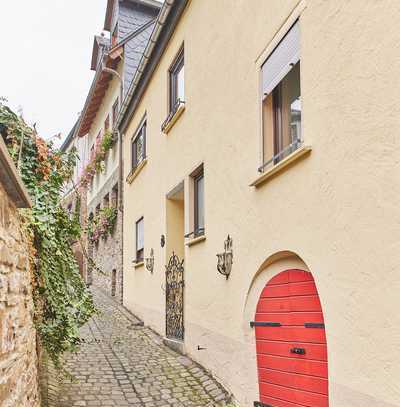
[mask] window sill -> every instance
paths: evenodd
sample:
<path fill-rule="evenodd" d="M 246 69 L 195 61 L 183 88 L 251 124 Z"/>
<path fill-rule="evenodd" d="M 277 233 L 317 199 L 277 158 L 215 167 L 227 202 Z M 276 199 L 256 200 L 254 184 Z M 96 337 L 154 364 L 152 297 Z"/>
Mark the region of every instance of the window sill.
<path fill-rule="evenodd" d="M 185 104 L 184 102 L 180 102 L 178 107 L 171 117 L 167 118 L 163 124 L 161 129 L 163 133 L 168 134 L 168 133 L 172 128 L 184 111 L 185 109 Z"/>
<path fill-rule="evenodd" d="M 144 261 L 138 261 L 140 262 L 133 261 L 134 265 L 135 270 L 136 269 L 140 268 L 144 266 Z"/>
<path fill-rule="evenodd" d="M 147 164 L 147 158 L 146 158 L 142 160 L 138 166 L 129 173 L 126 179 L 127 183 L 131 184 L 133 181 L 141 171 L 143 167 Z"/>
<path fill-rule="evenodd" d="M 279 173 L 283 171 L 290 166 L 290 165 L 311 152 L 312 148 L 311 146 L 302 146 L 281 161 L 279 163 L 268 169 L 264 172 L 249 185 L 257 188 L 266 182 Z"/>
<path fill-rule="evenodd" d="M 186 246 L 190 247 L 195 245 L 206 240 L 206 235 L 202 235 L 191 239 L 185 243 L 186 245 Z"/>

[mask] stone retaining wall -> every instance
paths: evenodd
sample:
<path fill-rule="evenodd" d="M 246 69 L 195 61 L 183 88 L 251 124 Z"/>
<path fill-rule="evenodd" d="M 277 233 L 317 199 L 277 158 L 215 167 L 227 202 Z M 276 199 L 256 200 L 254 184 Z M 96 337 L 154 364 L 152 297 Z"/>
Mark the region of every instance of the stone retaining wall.
<path fill-rule="evenodd" d="M 0 407 L 35 407 L 40 405 L 40 398 L 38 392 L 38 363 L 36 349 L 36 333 L 33 323 L 33 302 L 32 297 L 31 274 L 27 255 L 28 251 L 21 232 L 17 209 L 7 194 L 0 179 Z"/>

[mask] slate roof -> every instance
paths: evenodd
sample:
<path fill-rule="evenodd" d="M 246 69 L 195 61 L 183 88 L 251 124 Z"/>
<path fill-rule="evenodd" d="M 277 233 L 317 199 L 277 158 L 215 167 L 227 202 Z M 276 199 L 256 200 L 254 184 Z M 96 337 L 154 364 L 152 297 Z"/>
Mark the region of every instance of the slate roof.
<path fill-rule="evenodd" d="M 136 7 L 135 4 L 128 1 L 126 1 L 119 4 L 118 27 L 118 42 L 122 41 L 132 33 L 151 21 L 156 18 L 158 12 L 150 12 L 146 9 Z M 125 44 L 124 55 L 125 64 L 124 67 L 124 97 L 128 89 L 138 66 L 143 52 L 149 39 L 154 26 L 154 23 L 150 27 L 134 36 Z"/>
<path fill-rule="evenodd" d="M 151 9 L 157 10 L 161 8 L 163 1 L 164 0 L 129 0 L 131 3 L 137 5 L 135 6 L 140 6 L 148 8 L 149 9 L 153 8 Z M 118 0 L 108 0 L 107 3 L 106 13 L 104 25 L 104 29 L 108 31 L 111 31 L 112 26 L 111 28 L 114 7 L 114 3 Z"/>
<path fill-rule="evenodd" d="M 154 27 L 154 21 L 149 27 L 126 43 L 125 48 L 125 52 L 124 56 L 125 60 L 124 73 L 124 97 L 125 97 L 141 59 L 142 55 L 147 44 Z"/>
<path fill-rule="evenodd" d="M 109 40 L 103 37 L 95 36 L 92 58 L 92 68 L 96 67 L 96 73 L 80 119 L 75 131 L 80 136 L 84 136 L 89 131 L 112 77 L 110 73 L 99 69 L 99 54 L 101 46 L 107 46 L 107 51 L 103 57 L 105 66 L 115 69 L 121 54 L 112 52 L 122 46 L 124 50 L 123 61 L 123 82 L 124 98 L 139 64 L 144 50 L 152 33 L 157 15 L 162 4 L 153 0 L 118 0 L 116 12 L 116 23 L 118 23 L 118 37 L 117 44 L 113 47 L 109 49 Z M 112 14 L 112 10 L 109 10 L 110 5 L 114 4 L 114 0 L 109 0 L 107 12 Z"/>

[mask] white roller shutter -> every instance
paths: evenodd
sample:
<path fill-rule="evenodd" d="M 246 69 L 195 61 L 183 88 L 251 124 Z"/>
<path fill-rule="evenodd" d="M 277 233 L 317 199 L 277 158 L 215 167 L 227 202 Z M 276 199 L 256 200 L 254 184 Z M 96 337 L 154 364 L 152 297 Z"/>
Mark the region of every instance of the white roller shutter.
<path fill-rule="evenodd" d="M 272 91 L 300 59 L 300 32 L 299 21 L 297 21 L 288 32 L 271 54 L 262 66 L 262 86 L 263 94 L 266 95 Z"/>

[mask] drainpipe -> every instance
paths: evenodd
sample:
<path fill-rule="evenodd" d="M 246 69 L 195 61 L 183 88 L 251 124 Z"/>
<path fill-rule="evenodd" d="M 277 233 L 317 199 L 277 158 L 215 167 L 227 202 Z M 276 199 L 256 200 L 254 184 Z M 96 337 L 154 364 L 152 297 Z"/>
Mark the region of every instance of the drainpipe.
<path fill-rule="evenodd" d="M 121 271 L 122 275 L 121 282 L 121 286 L 123 287 L 123 230 L 123 161 L 122 150 L 123 152 L 122 143 L 122 136 L 117 126 L 117 137 L 119 144 L 119 164 L 118 187 L 118 198 L 117 196 L 118 203 L 118 207 L 120 212 L 121 220 L 121 243 L 122 247 L 121 260 Z M 123 97 L 123 81 L 122 77 L 116 70 L 106 67 L 103 62 L 102 70 L 111 74 L 117 77 L 120 82 L 120 103 L 122 103 Z M 122 292 L 121 300 L 123 301 L 123 294 Z"/>

